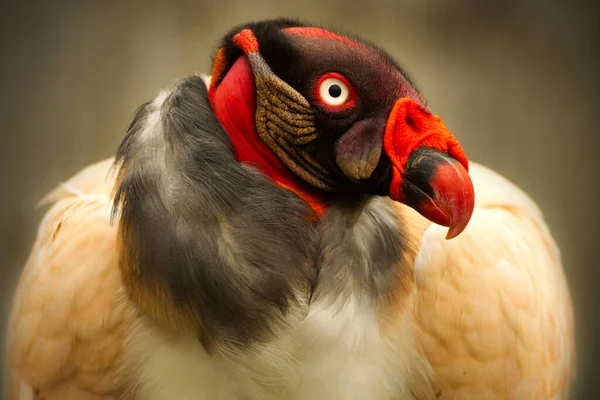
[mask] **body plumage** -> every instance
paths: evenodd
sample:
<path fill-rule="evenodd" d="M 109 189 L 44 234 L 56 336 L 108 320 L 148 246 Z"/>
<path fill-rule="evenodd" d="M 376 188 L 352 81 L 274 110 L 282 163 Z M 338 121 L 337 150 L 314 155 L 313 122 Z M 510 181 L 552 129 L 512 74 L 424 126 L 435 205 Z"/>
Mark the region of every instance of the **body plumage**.
<path fill-rule="evenodd" d="M 470 162 L 467 184 L 462 151 L 420 100 L 418 92 L 391 60 L 381 55 L 382 75 L 371 81 L 343 67 L 319 80 L 323 69 L 330 74 L 329 58 L 320 55 L 312 72 L 286 66 L 286 55 L 296 60 L 317 45 L 337 54 L 347 45 L 354 61 L 368 44 L 292 21 L 269 21 L 231 30 L 216 58 L 212 77 L 188 76 L 140 107 L 115 157 L 83 169 L 44 200 L 53 205 L 45 216 L 16 293 L 9 328 L 12 398 L 75 399 L 427 399 L 565 399 L 574 364 L 571 303 L 558 251 L 537 207 L 520 189 L 486 167 Z M 304 90 L 305 81 L 350 86 L 345 110 L 331 110 L 341 89 L 329 90 L 331 104 L 318 106 L 313 98 L 324 92 Z M 380 93 L 365 93 L 388 75 L 394 76 Z M 410 155 L 402 148 L 422 132 L 426 133 Z M 450 226 L 449 241 L 442 225 Z"/>

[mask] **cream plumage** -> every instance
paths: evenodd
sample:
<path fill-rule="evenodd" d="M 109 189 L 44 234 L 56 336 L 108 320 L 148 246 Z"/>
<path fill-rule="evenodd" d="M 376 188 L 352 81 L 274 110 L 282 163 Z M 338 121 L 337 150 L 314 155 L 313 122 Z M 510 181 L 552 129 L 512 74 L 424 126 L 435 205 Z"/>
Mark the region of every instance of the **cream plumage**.
<path fill-rule="evenodd" d="M 206 243 L 185 216 L 193 196 L 176 197 L 196 182 L 187 157 L 179 164 L 179 154 L 207 144 L 202 139 L 174 146 L 177 129 L 198 123 L 186 110 L 206 91 L 200 78 L 189 77 L 142 107 L 115 161 L 111 158 L 84 169 L 44 199 L 52 205 L 42 222 L 15 296 L 8 331 L 11 396 L 15 399 L 316 399 L 565 399 L 574 368 L 573 318 L 570 298 L 558 250 L 537 206 L 516 186 L 485 167 L 471 162 L 469 170 L 475 193 L 475 208 L 463 233 L 447 241 L 445 229 L 421 216 L 436 219 L 413 201 L 410 207 L 385 197 L 333 200 L 267 173 L 278 186 L 253 169 L 243 169 L 244 184 L 258 188 L 246 196 L 226 190 L 202 201 L 212 206 L 206 216 L 197 210 L 190 215 L 217 229 L 219 262 L 235 268 L 221 279 L 218 270 L 202 276 L 217 288 L 193 282 L 199 277 L 176 258 L 164 266 L 158 261 L 171 250 L 127 252 L 127 246 L 155 243 L 156 248 L 193 230 L 195 241 Z M 226 55 L 216 59 L 212 82 L 228 80 L 239 66 L 219 67 L 219 63 L 234 63 L 233 57 Z M 252 211 L 264 190 L 277 197 L 270 219 Z M 271 267 L 271 259 L 253 254 L 254 249 L 290 250 L 290 256 L 280 254 L 281 269 Z M 147 209 L 156 205 L 136 185 L 151 188 L 154 181 L 164 208 L 157 216 Z M 287 21 L 252 26 L 262 50 L 269 42 L 257 32 L 297 24 Z M 230 139 L 241 124 L 220 119 L 214 87 L 207 94 Z M 305 215 L 307 203 L 320 215 L 316 228 L 295 215 Z M 343 173 L 352 175 L 354 159 L 341 157 L 338 145 L 335 153 Z M 283 161 L 290 170 L 313 171 L 292 155 Z M 174 225 L 161 226 L 164 214 L 181 216 Z M 118 190 L 138 175 L 142 179 L 119 196 Z M 218 159 L 216 147 L 207 147 L 201 157 Z M 254 52 L 236 36 L 252 65 Z M 252 233 L 261 240 L 254 248 L 243 235 Z M 137 218 L 147 218 L 157 232 L 149 232 Z M 333 175 L 322 173 L 318 184 L 333 181 Z M 310 31 L 310 40 L 341 40 L 321 37 Z M 295 77 L 283 79 L 298 90 Z M 277 307 L 261 309 L 263 303 L 274 303 Z M 225 172 L 210 170 L 226 181 Z M 221 193 L 231 193 L 233 206 Z M 294 235 L 308 245 L 294 244 Z M 212 294 L 195 298 L 196 291 Z M 253 269 L 268 265 L 257 275 Z M 132 234 L 123 220 L 135 227 Z M 183 198 L 183 212 L 176 207 Z M 290 293 L 277 291 L 287 285 Z M 134 195 L 145 200 L 136 204 Z"/>

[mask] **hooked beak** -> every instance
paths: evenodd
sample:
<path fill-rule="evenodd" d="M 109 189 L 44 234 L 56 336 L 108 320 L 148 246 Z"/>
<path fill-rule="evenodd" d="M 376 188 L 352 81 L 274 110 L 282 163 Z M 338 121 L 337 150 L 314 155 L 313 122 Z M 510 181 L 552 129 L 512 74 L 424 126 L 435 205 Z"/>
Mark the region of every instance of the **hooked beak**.
<path fill-rule="evenodd" d="M 392 164 L 392 178 L 389 190 L 390 197 L 411 207 L 428 219 L 437 224 L 450 227 L 446 239 L 453 238 L 460 234 L 469 223 L 474 207 L 474 188 L 468 173 L 468 160 L 456 138 L 451 134 L 439 118 L 411 99 L 403 98 L 397 100 L 388 118 L 384 135 L 384 150 Z"/>

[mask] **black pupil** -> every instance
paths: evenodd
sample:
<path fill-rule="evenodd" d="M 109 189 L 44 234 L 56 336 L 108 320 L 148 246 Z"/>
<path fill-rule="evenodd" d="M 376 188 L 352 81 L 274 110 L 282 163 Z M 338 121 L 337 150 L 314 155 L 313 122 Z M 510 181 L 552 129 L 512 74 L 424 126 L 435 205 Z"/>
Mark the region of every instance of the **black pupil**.
<path fill-rule="evenodd" d="M 342 93 L 342 89 L 339 85 L 335 84 L 334 84 L 329 87 L 328 92 L 329 93 L 331 97 L 336 98 L 340 97 Z"/>

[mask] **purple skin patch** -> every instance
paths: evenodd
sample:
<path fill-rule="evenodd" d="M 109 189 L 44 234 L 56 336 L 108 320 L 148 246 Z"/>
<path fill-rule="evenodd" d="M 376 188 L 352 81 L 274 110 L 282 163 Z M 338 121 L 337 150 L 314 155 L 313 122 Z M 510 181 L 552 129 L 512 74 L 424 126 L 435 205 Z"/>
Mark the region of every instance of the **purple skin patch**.
<path fill-rule="evenodd" d="M 373 173 L 379 162 L 381 156 L 383 145 L 383 138 L 386 122 L 384 118 L 375 117 L 359 121 L 352 126 L 335 144 L 335 151 L 336 163 L 346 177 L 354 181 L 358 181 L 368 179 Z"/>

